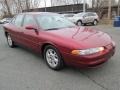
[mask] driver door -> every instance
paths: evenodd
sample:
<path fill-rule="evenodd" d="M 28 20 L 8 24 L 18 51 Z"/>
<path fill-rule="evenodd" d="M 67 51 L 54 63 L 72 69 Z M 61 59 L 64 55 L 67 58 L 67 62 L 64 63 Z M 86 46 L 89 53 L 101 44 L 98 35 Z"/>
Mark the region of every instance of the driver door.
<path fill-rule="evenodd" d="M 39 44 L 39 33 L 40 35 L 39 31 L 37 31 L 33 29 L 26 29 L 26 26 L 29 25 L 33 25 L 38 26 L 36 21 L 32 15 L 25 15 L 25 18 L 24 19 L 22 29 L 23 27 L 23 36 L 22 36 L 24 44 L 26 47 L 31 49 L 37 52 L 38 52 Z"/>

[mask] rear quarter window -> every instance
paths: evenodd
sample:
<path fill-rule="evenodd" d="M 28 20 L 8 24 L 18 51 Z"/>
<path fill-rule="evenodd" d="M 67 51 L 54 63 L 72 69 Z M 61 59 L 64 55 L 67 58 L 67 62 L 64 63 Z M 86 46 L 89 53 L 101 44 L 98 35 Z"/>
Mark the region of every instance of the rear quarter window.
<path fill-rule="evenodd" d="M 12 24 L 16 23 L 15 22 L 15 18 L 14 16 L 10 22 Z"/>
<path fill-rule="evenodd" d="M 23 22 L 24 15 L 17 15 L 12 21 L 12 23 L 16 26 L 21 27 Z"/>

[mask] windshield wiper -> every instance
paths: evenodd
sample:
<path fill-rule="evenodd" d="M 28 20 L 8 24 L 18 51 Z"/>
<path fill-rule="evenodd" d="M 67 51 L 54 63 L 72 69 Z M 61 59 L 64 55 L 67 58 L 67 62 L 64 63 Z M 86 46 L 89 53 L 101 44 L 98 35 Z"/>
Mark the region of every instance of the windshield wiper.
<path fill-rule="evenodd" d="M 76 26 L 70 26 L 66 27 L 56 28 L 45 29 L 48 30 L 57 30 L 63 28 L 72 28 Z"/>
<path fill-rule="evenodd" d="M 51 28 L 49 29 L 45 29 L 48 30 L 57 30 L 61 28 Z"/>
<path fill-rule="evenodd" d="M 72 28 L 77 26 L 69 26 L 66 28 Z"/>

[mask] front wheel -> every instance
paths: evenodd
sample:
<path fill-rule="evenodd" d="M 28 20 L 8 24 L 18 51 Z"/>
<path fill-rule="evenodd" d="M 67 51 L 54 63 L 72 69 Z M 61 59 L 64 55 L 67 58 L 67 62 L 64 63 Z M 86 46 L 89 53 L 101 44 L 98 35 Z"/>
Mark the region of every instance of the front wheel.
<path fill-rule="evenodd" d="M 54 47 L 50 45 L 49 45 L 45 47 L 44 54 L 44 59 L 45 59 L 47 64 L 51 69 L 55 70 L 59 70 L 63 68 L 63 61 L 61 56 L 58 50 Z"/>
<path fill-rule="evenodd" d="M 11 46 L 11 48 L 15 47 L 14 42 L 13 42 L 11 37 L 10 34 L 7 34 L 7 42 L 10 48 Z"/>

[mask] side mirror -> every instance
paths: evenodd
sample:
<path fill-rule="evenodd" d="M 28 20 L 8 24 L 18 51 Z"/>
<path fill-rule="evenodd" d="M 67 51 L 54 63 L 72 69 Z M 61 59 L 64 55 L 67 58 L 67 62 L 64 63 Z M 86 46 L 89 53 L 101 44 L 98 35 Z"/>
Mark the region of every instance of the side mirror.
<path fill-rule="evenodd" d="M 26 24 L 25 29 L 30 30 L 36 30 L 34 31 L 38 30 L 38 27 L 34 25 L 27 25 Z"/>

